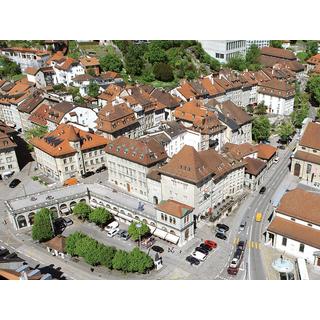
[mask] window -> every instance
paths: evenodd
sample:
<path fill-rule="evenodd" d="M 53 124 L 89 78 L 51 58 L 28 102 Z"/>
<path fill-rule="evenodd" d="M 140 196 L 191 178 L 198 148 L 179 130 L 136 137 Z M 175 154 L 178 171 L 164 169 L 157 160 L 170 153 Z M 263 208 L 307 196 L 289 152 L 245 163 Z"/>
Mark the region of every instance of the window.
<path fill-rule="evenodd" d="M 307 174 L 311 173 L 312 165 L 311 164 L 307 164 Z"/>
<path fill-rule="evenodd" d="M 310 227 L 314 226 L 310 223 L 306 224 Z"/>
<path fill-rule="evenodd" d="M 305 245 L 301 243 L 299 247 L 299 252 L 302 252 L 303 254 L 305 246 Z"/>
<path fill-rule="evenodd" d="M 291 218 L 291 221 L 295 221 L 295 218 Z"/>
<path fill-rule="evenodd" d="M 282 240 L 282 245 L 285 246 L 287 245 L 287 238 L 283 237 Z"/>

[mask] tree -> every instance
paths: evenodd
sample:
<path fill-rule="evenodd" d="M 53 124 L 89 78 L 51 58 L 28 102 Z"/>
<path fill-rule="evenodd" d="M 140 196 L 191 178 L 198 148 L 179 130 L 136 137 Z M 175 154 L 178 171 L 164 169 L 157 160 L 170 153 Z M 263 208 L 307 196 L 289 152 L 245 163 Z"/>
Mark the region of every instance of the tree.
<path fill-rule="evenodd" d="M 306 90 L 309 94 L 310 92 L 310 98 L 311 102 L 317 106 L 319 106 L 320 104 L 320 76 L 318 75 L 317 75 L 310 78 L 309 79 L 306 86 Z"/>
<path fill-rule="evenodd" d="M 65 245 L 66 252 L 72 256 L 75 256 L 76 254 L 76 247 L 79 240 L 85 237 L 86 237 L 86 235 L 80 232 L 75 232 L 67 237 L 66 242 L 66 247 Z"/>
<path fill-rule="evenodd" d="M 153 261 L 151 257 L 137 248 L 134 248 L 129 254 L 129 256 L 128 271 L 132 272 L 136 272 L 143 273 L 147 270 L 152 268 L 153 266 Z"/>
<path fill-rule="evenodd" d="M 227 68 L 228 67 L 233 70 L 243 71 L 247 68 L 246 63 L 246 59 L 239 54 L 235 56 L 231 58 L 230 58 L 227 64 Z"/>
<path fill-rule="evenodd" d="M 88 218 L 91 211 L 92 210 L 90 206 L 84 202 L 80 202 L 76 204 L 76 205 L 73 209 L 73 213 L 81 219 L 86 219 Z"/>
<path fill-rule="evenodd" d="M 87 236 L 81 238 L 77 241 L 75 251 L 76 255 L 83 257 L 86 262 L 91 265 L 96 265 L 100 263 L 99 258 L 97 254 L 97 248 L 98 242 L 95 240 Z"/>
<path fill-rule="evenodd" d="M 22 73 L 21 72 L 19 65 L 14 62 L 10 60 L 6 57 L 4 56 L 0 56 L 0 78 L 3 77 L 9 77 L 9 78 Z"/>
<path fill-rule="evenodd" d="M 32 227 L 32 238 L 33 240 L 37 240 L 41 242 L 43 241 L 47 241 L 53 238 L 54 237 L 54 233 L 52 221 L 53 219 L 53 215 L 52 211 L 46 208 L 41 208 L 35 215 L 34 219 L 34 223 Z"/>
<path fill-rule="evenodd" d="M 308 55 L 310 57 L 317 54 L 318 52 L 318 42 L 316 41 L 307 41 L 306 46 L 306 52 Z"/>
<path fill-rule="evenodd" d="M 282 48 L 282 41 L 280 40 L 270 40 L 270 47 L 278 48 Z"/>
<path fill-rule="evenodd" d="M 159 63 L 161 62 L 166 63 L 168 60 L 165 50 L 160 47 L 157 43 L 158 42 L 151 42 L 148 46 L 148 50 L 146 53 L 146 57 L 148 61 L 152 64 Z"/>
<path fill-rule="evenodd" d="M 135 241 L 139 239 L 139 237 L 143 237 L 146 234 L 150 232 L 150 230 L 148 226 L 144 223 L 141 223 L 141 227 L 139 228 L 137 228 L 137 222 L 132 222 L 129 227 L 128 230 L 128 232 L 132 239 Z"/>
<path fill-rule="evenodd" d="M 173 80 L 174 78 L 173 73 L 171 68 L 168 64 L 160 62 L 160 63 L 155 64 L 153 71 L 156 79 L 165 82 L 169 82 Z"/>
<path fill-rule="evenodd" d="M 316 113 L 316 117 L 315 115 L 316 120 L 319 120 L 320 118 L 320 109 L 318 109 Z"/>
<path fill-rule="evenodd" d="M 257 45 L 254 44 L 253 43 L 247 52 L 245 58 L 246 64 L 248 69 L 254 71 L 261 69 L 261 65 L 259 60 L 260 56 L 261 55 L 260 50 Z"/>
<path fill-rule="evenodd" d="M 270 134 L 271 126 L 269 121 L 267 117 L 265 116 L 258 116 L 253 119 L 252 128 L 252 136 L 254 141 L 259 142 L 262 140 L 266 140 L 269 138 Z"/>
<path fill-rule="evenodd" d="M 100 58 L 100 66 L 103 71 L 110 71 L 121 72 L 123 68 L 123 64 L 119 56 L 115 54 L 108 54 Z"/>
<path fill-rule="evenodd" d="M 290 121 L 288 121 L 281 123 L 281 125 L 277 128 L 277 132 L 281 139 L 281 140 L 286 141 L 288 141 L 289 137 L 292 136 L 295 131 L 295 129 L 293 125 Z"/>
<path fill-rule="evenodd" d="M 96 82 L 92 81 L 90 81 L 88 88 L 88 95 L 95 98 L 99 95 L 99 88 L 100 88 L 98 84 Z"/>
<path fill-rule="evenodd" d="M 107 222 L 111 220 L 112 216 L 109 211 L 108 212 L 105 208 L 99 207 L 98 207 L 89 212 L 89 221 L 92 222 L 96 223 L 98 225 L 102 226 L 106 224 Z"/>
<path fill-rule="evenodd" d="M 25 135 L 26 139 L 28 142 L 34 138 L 37 137 L 41 138 L 42 137 L 47 133 L 48 133 L 48 127 L 46 126 L 36 125 L 36 126 L 32 128 L 25 131 Z"/>
<path fill-rule="evenodd" d="M 292 123 L 296 128 L 301 128 L 304 120 L 308 115 L 309 113 L 308 101 L 307 103 L 302 103 L 297 106 L 295 106 L 295 110 L 290 115 Z"/>
<path fill-rule="evenodd" d="M 125 55 L 126 69 L 127 73 L 133 75 L 138 76 L 142 74 L 142 71 L 144 66 L 144 62 L 143 58 L 144 50 L 138 45 L 130 44 Z"/>
<path fill-rule="evenodd" d="M 264 105 L 264 102 L 261 102 L 255 107 L 254 112 L 256 114 L 262 115 L 267 113 L 267 106 Z"/>
<path fill-rule="evenodd" d="M 98 253 L 100 264 L 110 269 L 114 268 L 113 267 L 113 260 L 115 255 L 117 251 L 116 248 L 102 245 L 101 243 L 100 245 L 100 249 L 98 252 Z"/>
<path fill-rule="evenodd" d="M 81 55 L 78 45 L 77 41 L 73 40 L 70 40 L 68 43 L 68 56 L 74 59 L 79 59 Z"/>
<path fill-rule="evenodd" d="M 113 269 L 120 270 L 124 271 L 125 272 L 129 271 L 129 265 L 130 259 L 129 261 L 130 256 L 128 252 L 123 250 L 118 250 L 115 254 L 115 255 L 112 261 Z"/>

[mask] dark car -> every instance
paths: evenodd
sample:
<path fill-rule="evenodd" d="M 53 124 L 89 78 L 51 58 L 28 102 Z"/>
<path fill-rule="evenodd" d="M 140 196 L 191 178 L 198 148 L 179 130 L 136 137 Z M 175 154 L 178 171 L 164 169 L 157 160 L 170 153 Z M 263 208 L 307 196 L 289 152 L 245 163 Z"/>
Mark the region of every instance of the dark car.
<path fill-rule="evenodd" d="M 286 148 L 286 146 L 285 145 L 281 145 L 277 147 L 280 149 L 283 150 L 287 149 Z"/>
<path fill-rule="evenodd" d="M 93 175 L 95 173 L 93 171 L 89 171 L 85 173 L 81 176 L 84 178 L 88 177 Z"/>
<path fill-rule="evenodd" d="M 259 194 L 264 194 L 266 190 L 266 187 L 264 186 L 260 189 Z"/>
<path fill-rule="evenodd" d="M 73 224 L 73 220 L 71 218 L 65 217 L 67 218 L 63 218 L 63 219 L 65 226 L 69 226 Z"/>
<path fill-rule="evenodd" d="M 156 252 L 159 253 L 163 253 L 164 251 L 164 249 L 162 247 L 158 246 L 154 245 L 156 246 L 152 246 L 151 249 Z"/>
<path fill-rule="evenodd" d="M 201 247 L 197 247 L 196 246 L 195 251 L 198 251 L 206 255 L 210 254 L 209 253 L 209 250 L 205 249 Z"/>
<path fill-rule="evenodd" d="M 130 237 L 129 233 L 125 230 L 122 230 L 119 234 L 120 239 L 127 241 Z"/>
<path fill-rule="evenodd" d="M 236 249 L 235 253 L 234 254 L 234 258 L 239 259 L 240 259 L 242 252 L 242 250 L 240 249 Z"/>
<path fill-rule="evenodd" d="M 226 231 L 230 230 L 229 229 L 229 228 L 230 227 L 225 224 L 219 224 L 221 223 L 217 224 L 217 226 L 215 226 L 219 229 L 222 229 Z"/>
<path fill-rule="evenodd" d="M 220 239 L 225 240 L 227 239 L 227 236 L 224 234 L 220 233 L 216 233 L 216 235 L 215 236 Z"/>
<path fill-rule="evenodd" d="M 200 261 L 194 257 L 190 256 L 188 256 L 187 258 L 186 256 L 186 261 L 188 261 L 191 265 L 196 264 L 194 265 L 199 265 L 200 263 Z"/>
<path fill-rule="evenodd" d="M 99 173 L 105 171 L 107 168 L 104 166 L 101 167 L 96 170 L 96 173 Z"/>
<path fill-rule="evenodd" d="M 238 242 L 237 249 L 238 249 L 242 250 L 243 252 L 246 246 L 246 241 L 239 240 L 241 241 Z"/>
<path fill-rule="evenodd" d="M 22 182 L 18 179 L 14 179 L 10 182 L 9 186 L 10 188 L 14 188 Z"/>
<path fill-rule="evenodd" d="M 202 243 L 198 246 L 208 251 L 211 251 L 212 249 L 213 248 L 208 245 L 204 243 Z"/>

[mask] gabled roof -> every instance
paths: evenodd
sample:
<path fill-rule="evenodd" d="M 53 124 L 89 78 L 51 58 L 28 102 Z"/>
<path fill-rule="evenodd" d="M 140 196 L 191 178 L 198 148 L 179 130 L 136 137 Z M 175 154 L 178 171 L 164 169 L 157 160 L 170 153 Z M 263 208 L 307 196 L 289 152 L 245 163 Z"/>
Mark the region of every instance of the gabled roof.
<path fill-rule="evenodd" d="M 177 201 L 173 200 L 165 200 L 167 201 L 162 201 L 155 207 L 159 210 L 170 215 L 180 218 L 182 218 L 187 214 L 193 211 L 194 208 L 192 207 Z"/>
<path fill-rule="evenodd" d="M 265 82 L 259 84 L 258 92 L 262 94 L 285 98 L 290 98 L 294 97 L 295 93 L 295 89 L 294 85 L 290 85 L 285 81 L 276 79 L 272 79 L 272 80 Z"/>
<path fill-rule="evenodd" d="M 223 148 L 223 151 L 227 153 L 229 152 L 235 159 L 240 160 L 250 155 L 258 152 L 258 149 L 256 145 L 253 145 L 249 143 L 238 144 L 226 143 Z"/>
<path fill-rule="evenodd" d="M 59 235 L 46 242 L 45 243 L 46 246 L 50 248 L 58 251 L 64 253 L 65 251 L 66 242 L 66 238 L 64 236 L 60 235 Z"/>
<path fill-rule="evenodd" d="M 270 160 L 277 152 L 277 148 L 271 145 L 267 144 L 260 144 L 256 146 L 258 151 L 258 158 L 265 160 Z"/>
<path fill-rule="evenodd" d="M 257 176 L 261 173 L 266 166 L 267 166 L 265 162 L 261 160 L 253 158 L 247 157 L 245 160 L 245 172 L 252 175 Z"/>
<path fill-rule="evenodd" d="M 263 47 L 260 49 L 261 55 L 271 56 L 273 57 L 280 58 L 290 60 L 296 60 L 296 56 L 295 55 L 292 51 L 280 48 L 268 47 Z"/>
<path fill-rule="evenodd" d="M 110 154 L 123 159 L 137 163 L 141 165 L 149 167 L 167 159 L 167 155 L 164 148 L 155 140 L 151 138 L 146 138 L 138 140 L 131 139 L 124 136 L 122 136 L 109 143 L 105 149 L 106 153 Z"/>
<path fill-rule="evenodd" d="M 316 65 L 320 63 L 320 53 L 317 54 L 309 58 L 307 61 L 308 64 Z"/>
<path fill-rule="evenodd" d="M 172 109 L 177 107 L 180 105 L 181 101 L 179 98 L 173 96 L 169 93 L 163 90 L 157 89 L 155 89 L 151 92 L 151 96 L 164 105 L 165 105 L 166 108 L 168 108 Z"/>
<path fill-rule="evenodd" d="M 318 150 L 320 150 L 320 123 L 314 122 L 309 122 L 306 128 L 300 141 L 299 145 L 310 148 Z"/>
<path fill-rule="evenodd" d="M 80 59 L 79 60 L 81 64 L 85 67 L 99 66 L 100 64 L 99 60 L 98 59 L 98 58 L 90 56 L 86 56 L 84 57 L 80 57 Z"/>

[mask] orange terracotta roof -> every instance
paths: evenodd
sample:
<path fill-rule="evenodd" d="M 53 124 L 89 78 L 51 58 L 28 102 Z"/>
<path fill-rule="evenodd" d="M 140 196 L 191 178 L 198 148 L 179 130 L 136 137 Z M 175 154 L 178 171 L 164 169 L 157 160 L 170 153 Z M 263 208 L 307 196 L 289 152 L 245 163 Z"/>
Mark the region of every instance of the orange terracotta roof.
<path fill-rule="evenodd" d="M 270 159 L 276 154 L 277 150 L 277 148 L 273 146 L 266 144 L 259 144 L 258 146 L 257 144 L 258 154 L 258 158 L 265 160 L 269 160 Z"/>
<path fill-rule="evenodd" d="M 36 75 L 39 70 L 38 68 L 28 67 L 25 69 L 25 73 L 28 74 L 32 75 Z"/>
<path fill-rule="evenodd" d="M 264 47 L 260 49 L 261 55 L 271 56 L 274 57 L 286 59 L 291 60 L 296 60 L 296 56 L 295 55 L 292 51 L 280 48 L 268 47 Z"/>
<path fill-rule="evenodd" d="M 266 166 L 266 164 L 265 162 L 261 160 L 248 157 L 248 158 L 245 159 L 245 172 L 252 175 L 257 176 L 261 173 Z"/>
<path fill-rule="evenodd" d="M 80 59 L 79 60 L 81 64 L 85 67 L 99 66 L 100 64 L 99 60 L 95 57 L 91 57 L 87 56 L 85 57 L 80 57 Z"/>
<path fill-rule="evenodd" d="M 214 82 L 212 83 L 210 79 L 208 78 L 203 78 L 205 79 L 201 79 L 200 81 L 202 85 L 208 92 L 211 96 L 215 96 L 226 93 L 225 92 L 225 91 L 218 83 Z"/>
<path fill-rule="evenodd" d="M 320 150 L 320 123 L 314 122 L 309 122 L 307 126 L 299 143 L 299 145 L 314 149 Z"/>
<path fill-rule="evenodd" d="M 76 153 L 76 151 L 69 142 L 74 142 L 79 141 L 81 150 L 84 151 L 96 148 L 103 148 L 108 144 L 109 140 L 101 136 L 81 130 L 69 124 L 60 124 L 55 130 L 45 135 L 41 138 L 36 137 L 31 140 L 31 144 L 35 147 L 54 157 L 58 157 L 70 154 Z"/>
<path fill-rule="evenodd" d="M 155 207 L 159 210 L 170 215 L 180 218 L 182 218 L 187 214 L 191 212 L 194 208 L 185 204 L 179 202 L 174 200 L 168 200 L 166 201 L 162 201 Z"/>
<path fill-rule="evenodd" d="M 226 143 L 223 148 L 224 152 L 230 153 L 235 159 L 240 160 L 250 155 L 258 152 L 258 149 L 256 145 L 253 145 L 249 143 L 238 144 Z"/>
<path fill-rule="evenodd" d="M 110 102 L 114 100 L 119 96 L 123 89 L 123 88 L 119 86 L 114 84 L 110 84 L 105 91 L 101 93 L 101 94 L 97 97 L 102 100 L 110 101 Z"/>
<path fill-rule="evenodd" d="M 309 58 L 307 61 L 308 64 L 316 65 L 320 63 L 320 53 L 317 54 Z"/>

